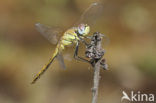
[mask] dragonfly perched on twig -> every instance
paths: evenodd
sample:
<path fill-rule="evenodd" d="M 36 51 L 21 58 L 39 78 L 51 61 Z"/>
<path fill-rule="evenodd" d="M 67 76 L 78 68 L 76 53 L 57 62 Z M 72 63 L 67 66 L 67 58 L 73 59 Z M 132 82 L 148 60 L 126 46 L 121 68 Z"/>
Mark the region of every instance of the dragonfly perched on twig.
<path fill-rule="evenodd" d="M 45 65 L 43 67 L 35 76 L 32 82 L 32 84 L 36 82 L 44 72 L 48 69 L 50 65 L 54 60 L 56 58 L 58 58 L 60 63 L 63 68 L 65 68 L 65 66 L 63 58 L 61 54 L 65 47 L 72 44 L 76 44 L 76 46 L 74 56 L 75 59 L 82 60 L 88 62 L 87 60 L 82 58 L 78 56 L 78 52 L 79 42 L 82 42 L 86 44 L 86 42 L 84 40 L 88 35 L 90 31 L 90 26 L 95 23 L 95 22 L 99 16 L 100 16 L 102 12 L 103 6 L 101 3 L 97 2 L 94 3 L 92 3 L 83 13 L 80 18 L 78 22 L 76 22 L 74 26 L 68 29 L 67 28 L 65 32 L 62 32 L 62 30 L 58 28 L 54 27 L 45 26 L 45 25 L 39 23 L 35 24 L 35 25 L 37 29 L 41 34 L 42 35 L 47 39 L 53 44 L 57 44 L 55 50 L 50 59 L 48 63 Z M 58 35 L 61 34 L 63 35 L 59 38 L 59 42 L 57 36 Z"/>

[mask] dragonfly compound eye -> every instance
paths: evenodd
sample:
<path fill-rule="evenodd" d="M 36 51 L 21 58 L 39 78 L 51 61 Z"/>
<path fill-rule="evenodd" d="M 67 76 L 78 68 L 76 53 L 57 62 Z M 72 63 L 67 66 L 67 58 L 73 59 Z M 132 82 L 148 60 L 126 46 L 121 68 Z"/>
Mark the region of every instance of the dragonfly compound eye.
<path fill-rule="evenodd" d="M 78 27 L 78 32 L 79 34 L 84 36 L 88 34 L 90 30 L 89 26 L 86 24 L 87 25 L 84 24 L 80 24 Z"/>

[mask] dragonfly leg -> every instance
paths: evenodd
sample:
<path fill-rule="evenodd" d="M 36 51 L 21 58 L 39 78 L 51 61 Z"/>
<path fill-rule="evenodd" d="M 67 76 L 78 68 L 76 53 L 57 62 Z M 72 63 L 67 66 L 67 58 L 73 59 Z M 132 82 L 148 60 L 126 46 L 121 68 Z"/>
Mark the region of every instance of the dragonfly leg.
<path fill-rule="evenodd" d="M 78 41 L 76 44 L 75 52 L 74 53 L 74 57 L 76 60 L 83 61 L 89 63 L 90 63 L 90 61 L 81 57 L 78 56 L 79 43 Z"/>
<path fill-rule="evenodd" d="M 87 47 L 89 45 L 86 41 L 82 39 L 81 42 L 82 40 L 82 44 L 83 42 Z"/>
<path fill-rule="evenodd" d="M 79 37 L 80 41 L 84 44 L 86 45 L 84 46 L 86 46 L 90 45 L 83 39 Z"/>
<path fill-rule="evenodd" d="M 84 38 L 90 39 L 93 37 L 91 36 L 87 36 Z"/>

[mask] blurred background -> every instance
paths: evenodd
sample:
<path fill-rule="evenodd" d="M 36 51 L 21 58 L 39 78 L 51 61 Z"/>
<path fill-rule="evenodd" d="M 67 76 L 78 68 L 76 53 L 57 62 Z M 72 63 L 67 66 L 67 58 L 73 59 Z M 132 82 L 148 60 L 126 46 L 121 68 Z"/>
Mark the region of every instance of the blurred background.
<path fill-rule="evenodd" d="M 34 76 L 49 59 L 54 50 L 55 46 L 50 44 L 46 39 L 41 36 L 39 32 L 35 29 L 34 24 L 38 22 L 52 26 L 59 26 L 66 28 L 70 26 L 75 22 L 76 22 L 82 13 L 94 0 L 22 0 L 1 0 L 0 3 L 0 103 L 90 103 L 92 96 L 91 89 L 92 85 L 93 71 L 89 64 L 73 59 L 74 46 L 66 49 L 63 53 L 67 58 L 65 61 L 67 68 L 66 70 L 60 69 L 58 62 L 56 60 L 44 75 L 40 79 L 36 84 L 32 85 L 30 84 Z M 99 90 L 98 103 L 120 103 L 123 90 L 129 93 L 131 91 L 139 91 L 142 93 L 151 93 L 156 94 L 156 46 L 156 11 L 156 1 L 154 0 L 103 0 L 104 8 L 102 15 L 95 25 L 91 28 L 91 32 L 98 31 L 108 36 L 111 42 L 103 48 L 106 50 L 105 57 L 109 66 L 109 71 L 101 70 L 101 77 Z M 85 50 L 83 45 L 80 50 L 80 55 L 83 55 Z"/>

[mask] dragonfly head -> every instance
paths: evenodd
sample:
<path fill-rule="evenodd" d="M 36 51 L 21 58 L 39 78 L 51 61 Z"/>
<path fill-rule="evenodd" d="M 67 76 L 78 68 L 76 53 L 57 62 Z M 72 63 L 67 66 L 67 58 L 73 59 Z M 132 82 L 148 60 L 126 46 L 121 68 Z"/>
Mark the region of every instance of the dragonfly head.
<path fill-rule="evenodd" d="M 78 27 L 78 33 L 80 36 L 84 36 L 88 35 L 88 34 L 90 31 L 90 27 L 86 24 L 80 24 Z"/>

